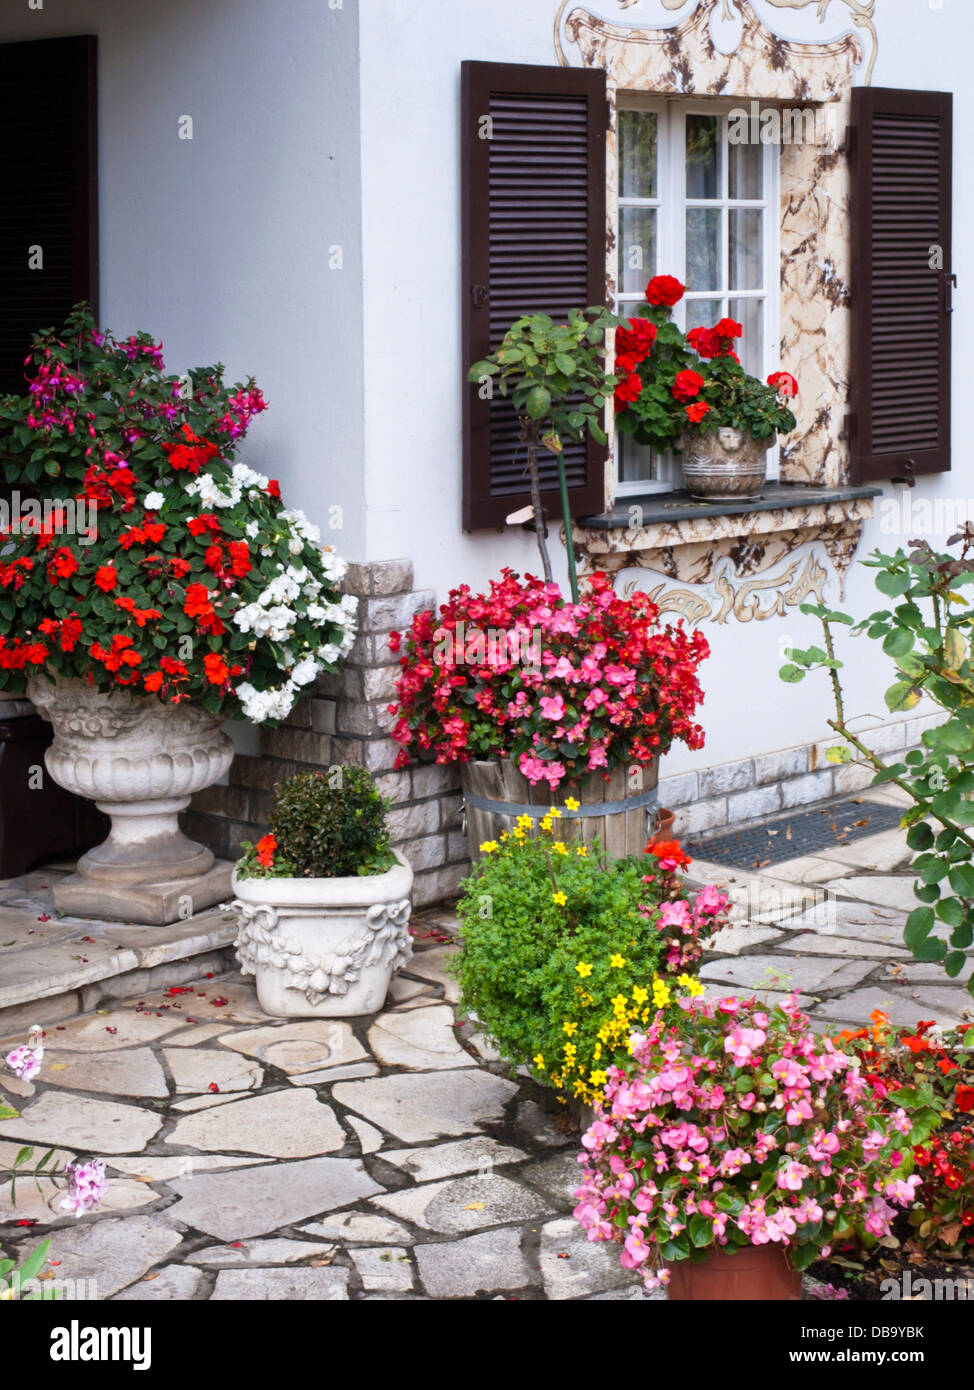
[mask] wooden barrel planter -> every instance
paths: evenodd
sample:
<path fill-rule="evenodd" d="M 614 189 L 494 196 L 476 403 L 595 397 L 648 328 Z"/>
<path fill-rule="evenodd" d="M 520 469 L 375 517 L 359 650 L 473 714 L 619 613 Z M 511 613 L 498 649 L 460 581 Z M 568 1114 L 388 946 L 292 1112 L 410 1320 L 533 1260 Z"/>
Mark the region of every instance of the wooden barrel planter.
<path fill-rule="evenodd" d="M 532 786 L 511 760 L 466 762 L 460 765 L 461 782 L 464 794 L 468 843 L 473 862 L 481 858 L 480 844 L 499 839 L 502 832 L 511 832 L 519 816 L 528 815 L 538 821 L 553 804 L 563 812 L 559 827 L 560 838 L 591 842 L 597 837 L 610 858 L 642 855 L 657 826 L 657 762 L 635 769 L 619 767 L 606 780 L 596 773 L 578 781 L 563 781 L 554 793 L 545 782 Z M 581 804 L 576 811 L 565 810 L 565 800 L 572 797 Z"/>

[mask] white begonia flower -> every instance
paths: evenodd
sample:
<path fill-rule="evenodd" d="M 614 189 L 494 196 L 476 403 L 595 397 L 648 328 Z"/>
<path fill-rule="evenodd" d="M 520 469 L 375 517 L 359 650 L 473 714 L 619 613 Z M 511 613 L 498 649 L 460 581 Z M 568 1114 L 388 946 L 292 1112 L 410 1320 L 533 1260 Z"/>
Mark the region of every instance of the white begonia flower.
<path fill-rule="evenodd" d="M 165 497 L 160 491 L 154 491 L 147 494 L 144 500 L 144 508 L 148 511 L 158 511 L 165 505 Z"/>

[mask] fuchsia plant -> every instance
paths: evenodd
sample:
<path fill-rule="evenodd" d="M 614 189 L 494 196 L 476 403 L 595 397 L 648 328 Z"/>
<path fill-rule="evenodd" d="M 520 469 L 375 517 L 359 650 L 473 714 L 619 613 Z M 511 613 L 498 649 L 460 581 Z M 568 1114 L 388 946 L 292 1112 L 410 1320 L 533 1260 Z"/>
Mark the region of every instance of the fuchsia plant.
<path fill-rule="evenodd" d="M 661 1012 L 646 1033 L 630 1039 L 632 1059 L 625 1068 L 611 1067 L 598 1117 L 583 1137 L 584 1184 L 576 1192 L 575 1215 L 592 1241 L 618 1241 L 623 1267 L 639 1270 L 648 1289 L 669 1282 L 665 1264 L 773 1242 L 787 1248 L 792 1265 L 801 1270 L 830 1251 L 831 1242 L 860 1228 L 880 1240 L 888 1235 L 896 1206 L 911 1207 L 919 1176 L 905 1177 L 910 1158 L 897 1150 L 898 1134 L 910 1135 L 911 1122 L 902 1110 L 882 1116 L 856 1056 L 813 1032 L 792 997 L 775 1007 L 731 997 L 713 1001 L 682 999 L 680 1025 L 668 1027 Z"/>

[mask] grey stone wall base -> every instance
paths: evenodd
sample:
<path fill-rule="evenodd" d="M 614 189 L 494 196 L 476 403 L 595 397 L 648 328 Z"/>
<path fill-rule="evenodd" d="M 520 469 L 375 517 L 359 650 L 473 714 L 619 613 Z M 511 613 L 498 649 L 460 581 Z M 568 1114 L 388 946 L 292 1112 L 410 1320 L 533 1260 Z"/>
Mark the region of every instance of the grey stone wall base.
<path fill-rule="evenodd" d="M 465 838 L 460 831 L 461 794 L 457 769 L 433 765 L 394 769 L 399 748 L 389 735 L 392 722 L 387 706 L 395 700 L 398 658 L 389 648 L 389 633 L 406 630 L 417 612 L 435 607 L 435 593 L 415 590 L 412 563 L 405 559 L 350 563 L 342 588 L 358 599 L 358 636 L 349 656 L 338 672 L 322 676 L 307 698 L 301 699 L 278 728 L 260 730 L 260 757 L 236 756 L 227 784 L 198 793 L 184 819 L 184 831 L 223 858 L 238 859 L 243 841 L 253 842 L 266 833 L 275 783 L 300 771 L 346 765 L 368 768 L 390 805 L 389 825 L 392 842 L 408 859 L 415 871 L 414 904 L 421 907 L 455 896 L 456 884 L 469 870 Z"/>

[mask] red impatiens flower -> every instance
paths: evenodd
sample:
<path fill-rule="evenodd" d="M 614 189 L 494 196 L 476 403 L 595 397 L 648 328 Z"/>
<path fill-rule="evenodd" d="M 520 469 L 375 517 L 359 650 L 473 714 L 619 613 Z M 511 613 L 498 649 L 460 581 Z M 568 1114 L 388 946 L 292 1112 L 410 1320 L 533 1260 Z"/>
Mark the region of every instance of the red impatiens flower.
<path fill-rule="evenodd" d="M 676 278 L 669 275 L 657 275 L 650 280 L 645 291 L 645 296 L 650 305 L 671 307 L 677 303 L 683 296 L 685 288 Z"/>
<path fill-rule="evenodd" d="M 205 585 L 199 582 L 194 582 L 187 587 L 184 599 L 184 612 L 191 617 L 207 617 L 213 614 L 214 610 L 209 591 Z"/>
<path fill-rule="evenodd" d="M 106 650 L 102 644 L 98 643 L 93 644 L 90 649 L 91 656 L 105 665 L 106 669 L 116 675 L 116 680 L 121 684 L 129 684 L 138 679 L 138 674 L 132 669 L 142 662 L 142 655 L 133 649 L 132 639 L 125 635 L 117 634 L 112 637 L 110 647 Z"/>
<path fill-rule="evenodd" d="M 647 845 L 646 852 L 651 854 L 657 858 L 661 869 L 672 872 L 679 868 L 688 866 L 693 860 L 684 852 L 677 841 L 658 841 Z"/>
<path fill-rule="evenodd" d="M 782 371 L 771 374 L 767 379 L 767 384 L 775 388 L 781 397 L 788 398 L 796 396 L 799 390 L 796 378 L 790 373 Z"/>
<path fill-rule="evenodd" d="M 957 1109 L 963 1113 L 967 1113 L 974 1109 L 974 1087 L 963 1084 L 957 1087 L 954 1098 Z"/>
<path fill-rule="evenodd" d="M 281 494 L 280 485 L 277 479 L 270 479 L 267 484 L 266 491 L 269 496 L 276 499 L 281 499 Z"/>
<path fill-rule="evenodd" d="M 111 564 L 100 566 L 96 572 L 94 581 L 96 586 L 104 592 L 109 592 L 115 587 L 117 580 L 117 571 Z"/>
<path fill-rule="evenodd" d="M 265 868 L 273 868 L 274 854 L 277 848 L 277 842 L 274 834 L 267 834 L 258 841 L 255 847 L 259 864 Z"/>
<path fill-rule="evenodd" d="M 710 410 L 710 406 L 704 402 L 698 402 L 687 406 L 685 412 L 689 420 L 695 424 L 700 422 Z"/>
<path fill-rule="evenodd" d="M 210 652 L 204 658 L 204 670 L 209 683 L 218 686 L 222 686 L 228 681 L 230 672 L 228 667 L 222 656 L 218 653 Z"/>
<path fill-rule="evenodd" d="M 685 369 L 676 374 L 672 390 L 673 397 L 679 401 L 686 402 L 693 400 L 699 393 L 704 384 L 704 378 L 698 373 L 690 369 Z"/>
<path fill-rule="evenodd" d="M 188 519 L 186 525 L 192 535 L 199 536 L 209 532 L 214 536 L 220 532 L 220 525 L 216 515 L 209 513 L 195 518 Z"/>
<path fill-rule="evenodd" d="M 61 579 L 70 578 L 79 568 L 78 560 L 68 547 L 60 547 L 49 559 L 47 565 L 47 572 L 51 585 L 55 584 Z"/>
<path fill-rule="evenodd" d="M 177 470 L 186 470 L 197 475 L 201 468 L 211 460 L 219 455 L 219 447 L 197 436 L 188 424 L 181 426 L 181 432 L 187 442 L 182 444 L 163 443 L 162 448 L 167 455 L 172 467 Z"/>
<path fill-rule="evenodd" d="M 61 621 L 46 617 L 39 625 L 39 631 L 46 635 L 57 636 L 62 651 L 72 652 L 81 636 L 83 629 L 82 624 L 78 617 L 77 613 L 73 613 Z"/>

